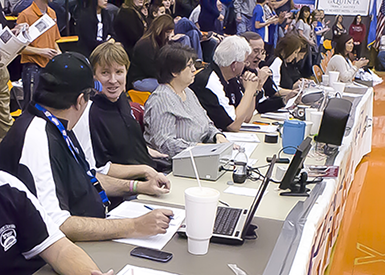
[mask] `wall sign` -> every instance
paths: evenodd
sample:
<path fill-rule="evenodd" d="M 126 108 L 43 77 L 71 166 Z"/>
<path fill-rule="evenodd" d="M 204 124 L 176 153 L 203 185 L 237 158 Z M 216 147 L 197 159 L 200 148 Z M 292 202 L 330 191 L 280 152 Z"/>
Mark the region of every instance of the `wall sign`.
<path fill-rule="evenodd" d="M 358 15 L 367 16 L 368 14 L 370 1 L 368 0 L 318 0 L 318 2 L 317 9 L 321 9 L 324 10 L 325 14 L 334 15 Z"/>

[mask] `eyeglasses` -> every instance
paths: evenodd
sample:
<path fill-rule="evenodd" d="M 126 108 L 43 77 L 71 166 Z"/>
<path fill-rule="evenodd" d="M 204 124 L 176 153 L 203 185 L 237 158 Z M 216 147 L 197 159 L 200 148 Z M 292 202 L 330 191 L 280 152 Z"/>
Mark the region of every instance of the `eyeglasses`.
<path fill-rule="evenodd" d="M 267 52 L 263 49 L 254 49 L 254 53 L 257 55 L 265 55 L 266 53 Z"/>

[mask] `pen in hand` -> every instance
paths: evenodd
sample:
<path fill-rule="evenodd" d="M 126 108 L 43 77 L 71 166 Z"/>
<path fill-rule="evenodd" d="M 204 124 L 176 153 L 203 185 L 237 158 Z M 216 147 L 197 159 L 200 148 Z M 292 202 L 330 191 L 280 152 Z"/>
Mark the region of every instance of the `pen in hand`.
<path fill-rule="evenodd" d="M 154 210 L 154 208 L 147 205 L 144 205 L 144 207 L 152 211 Z M 175 217 L 172 215 L 167 217 L 170 219 L 171 220 Z"/>

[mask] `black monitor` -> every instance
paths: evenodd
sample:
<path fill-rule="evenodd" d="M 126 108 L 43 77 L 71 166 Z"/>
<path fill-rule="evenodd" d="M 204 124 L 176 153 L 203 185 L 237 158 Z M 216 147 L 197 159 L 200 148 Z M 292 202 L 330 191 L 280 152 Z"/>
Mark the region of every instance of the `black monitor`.
<path fill-rule="evenodd" d="M 308 138 L 304 139 L 297 149 L 283 178 L 280 184 L 279 188 L 283 190 L 288 189 L 292 190 L 289 192 L 284 192 L 279 195 L 286 196 L 308 196 L 307 190 L 305 186 L 306 186 L 307 175 L 304 171 L 298 178 L 300 171 L 303 167 L 303 163 L 307 155 L 311 148 L 311 137 L 306 137 Z"/>

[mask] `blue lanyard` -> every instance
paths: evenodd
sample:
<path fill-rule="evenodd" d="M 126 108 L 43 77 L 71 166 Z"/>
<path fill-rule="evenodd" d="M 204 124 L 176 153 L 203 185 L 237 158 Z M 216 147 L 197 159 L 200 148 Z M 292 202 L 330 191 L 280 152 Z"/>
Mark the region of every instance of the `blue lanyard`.
<path fill-rule="evenodd" d="M 72 141 L 68 135 L 66 130 L 62 123 L 53 115 L 50 112 L 40 105 L 36 103 L 35 106 L 38 110 L 42 111 L 47 118 L 56 126 L 62 135 L 69 149 L 77 163 L 84 169 L 86 173 L 90 180 L 91 184 L 95 187 L 101 198 L 104 206 L 105 206 L 107 212 L 108 207 L 110 204 L 110 202 L 104 190 L 99 182 L 92 172 L 86 168 L 85 169 L 81 163 L 80 163 L 78 159 L 77 154 L 79 154 L 79 150 L 75 147 Z"/>

